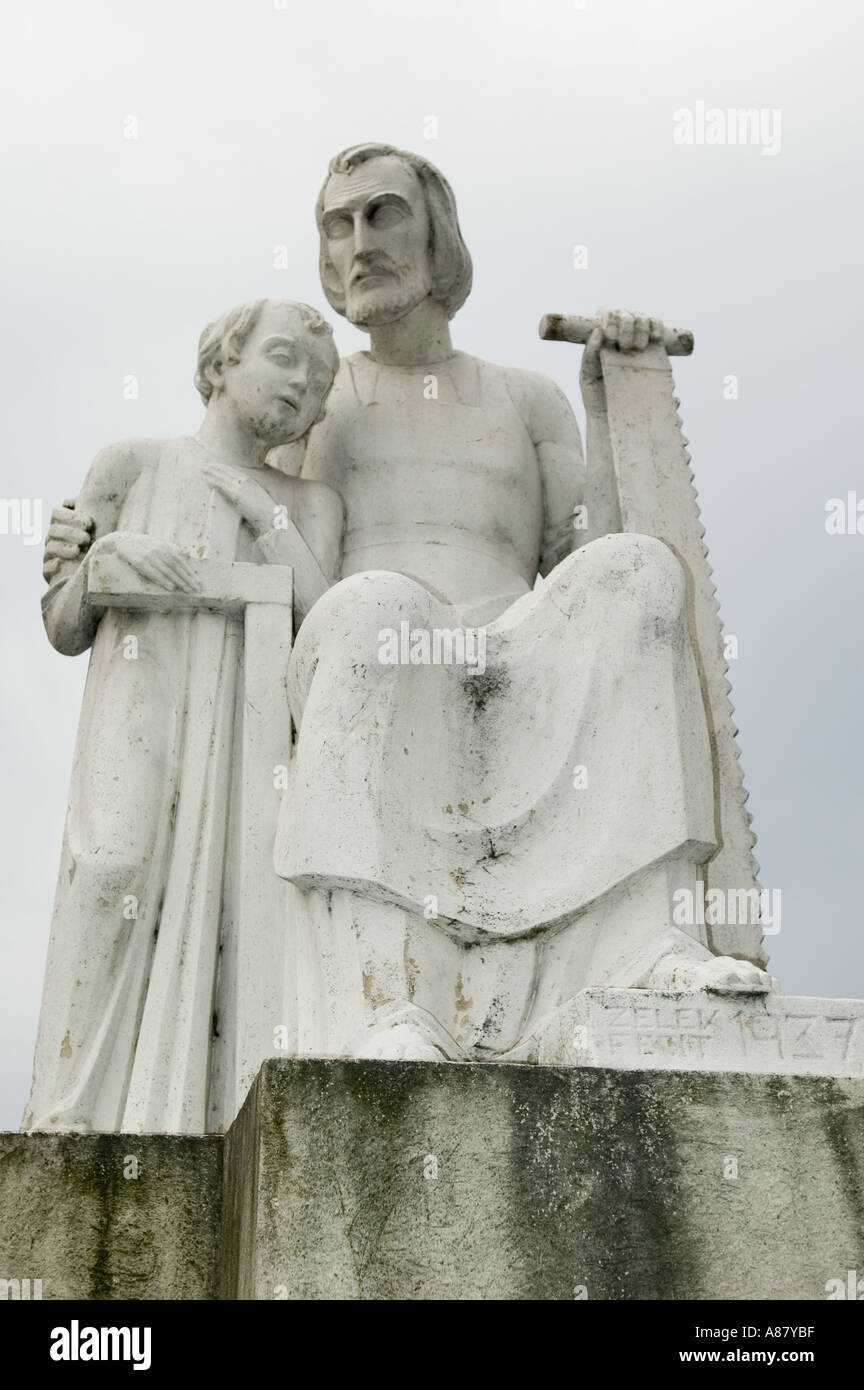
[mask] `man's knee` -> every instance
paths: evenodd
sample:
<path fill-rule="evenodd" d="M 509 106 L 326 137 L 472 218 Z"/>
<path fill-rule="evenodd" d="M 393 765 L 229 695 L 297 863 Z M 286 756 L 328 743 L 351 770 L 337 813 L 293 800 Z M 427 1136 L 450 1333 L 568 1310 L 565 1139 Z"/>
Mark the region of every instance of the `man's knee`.
<path fill-rule="evenodd" d="M 654 537 L 631 533 L 619 533 L 601 537 L 578 550 L 558 567 L 548 582 L 557 603 L 575 613 L 584 610 L 601 621 L 629 622 L 648 627 L 651 636 L 662 637 L 679 624 L 685 608 L 687 589 L 685 571 L 670 547 Z"/>
<path fill-rule="evenodd" d="M 334 676 L 348 667 L 356 673 L 360 667 L 367 676 L 384 675 L 392 669 L 392 661 L 387 660 L 395 639 L 398 644 L 405 622 L 410 630 L 431 627 L 435 599 L 428 590 L 411 578 L 392 571 L 367 571 L 346 578 L 325 593 L 310 612 L 301 629 L 291 657 L 288 676 L 289 700 L 296 719 L 301 713 L 320 662 L 325 659 Z"/>

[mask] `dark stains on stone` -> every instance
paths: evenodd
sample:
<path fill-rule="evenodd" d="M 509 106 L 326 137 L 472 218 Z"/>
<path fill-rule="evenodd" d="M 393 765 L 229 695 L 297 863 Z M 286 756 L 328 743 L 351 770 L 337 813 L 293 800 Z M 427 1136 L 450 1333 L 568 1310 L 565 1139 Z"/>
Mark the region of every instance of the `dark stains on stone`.
<path fill-rule="evenodd" d="M 825 1136 L 836 1164 L 836 1181 L 846 1201 L 854 1227 L 858 1233 L 858 1247 L 855 1268 L 864 1268 L 864 1104 L 850 1105 L 843 1082 L 826 1078 L 821 1080 L 827 1094 L 820 1108 L 824 1118 Z"/>
<path fill-rule="evenodd" d="M 543 1067 L 519 1064 L 275 1059 L 266 1062 L 227 1137 L 35 1134 L 0 1136 L 0 1272 L 43 1277 L 46 1298 L 273 1298 L 282 1284 L 289 1298 L 565 1300 L 599 1299 L 824 1298 L 824 1280 L 864 1266 L 864 1085 L 827 1078 Z M 740 1179 L 726 1183 L 722 1163 L 727 1152 L 741 1157 Z M 139 1178 L 123 1176 L 128 1155 L 138 1157 Z"/>
<path fill-rule="evenodd" d="M 511 1194 L 511 1237 L 523 1299 L 669 1299 L 693 1297 L 697 1282 L 696 1259 L 678 1198 L 679 1179 L 674 1110 L 662 1102 L 651 1074 L 593 1069 L 518 1068 L 505 1084 L 512 1109 Z"/>
<path fill-rule="evenodd" d="M 39 1133 L 3 1136 L 0 1151 L 0 1264 L 24 1264 L 43 1279 L 43 1297 L 106 1300 L 126 1299 L 215 1298 L 217 1287 L 222 1144 L 217 1136 Z"/>
<path fill-rule="evenodd" d="M 510 678 L 503 669 L 488 669 L 481 674 L 466 675 L 462 682 L 475 718 L 484 712 L 490 700 L 500 695 L 505 694 L 511 683 Z"/>

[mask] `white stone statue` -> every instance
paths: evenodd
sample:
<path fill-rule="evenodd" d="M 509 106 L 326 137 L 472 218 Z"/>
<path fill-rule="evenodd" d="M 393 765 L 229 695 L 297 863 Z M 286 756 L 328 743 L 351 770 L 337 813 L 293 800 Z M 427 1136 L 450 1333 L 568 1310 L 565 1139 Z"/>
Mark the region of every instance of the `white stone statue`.
<path fill-rule="evenodd" d="M 290 729 L 284 702 L 284 676 L 291 639 L 292 569 L 295 612 L 301 617 L 337 575 L 344 509 L 329 486 L 284 475 L 264 462 L 269 450 L 301 439 L 321 413 L 339 363 L 328 324 L 305 304 L 259 300 L 222 314 L 201 336 L 195 382 L 207 409 L 195 437 L 126 440 L 99 453 L 76 500 L 54 512 L 46 546 L 44 620 L 51 643 L 65 655 L 92 649 L 73 770 L 26 1128 L 204 1132 L 227 1125 L 236 1113 L 234 1071 L 255 1074 L 281 998 L 279 970 L 284 894 L 271 866 L 278 800 L 273 766 L 290 758 Z"/>
<path fill-rule="evenodd" d="M 419 1058 L 557 1059 L 537 1038 L 553 1036 L 556 1017 L 590 984 L 763 993 L 774 983 L 755 963 L 712 953 L 703 925 L 677 926 L 672 895 L 696 886 L 716 849 L 715 774 L 703 691 L 688 628 L 688 577 L 669 545 L 651 535 L 619 534 L 621 521 L 595 486 L 588 544 L 579 530 L 585 471 L 577 426 L 563 393 L 537 373 L 495 366 L 453 349 L 448 324 L 471 290 L 471 266 L 448 183 L 425 159 L 381 145 L 361 145 L 334 158 L 317 205 L 323 286 L 331 306 L 370 334 L 370 348 L 342 361 L 325 417 L 311 434 L 301 475 L 339 491 L 347 513 L 341 581 L 318 602 L 300 631 L 288 671 L 291 708 L 299 735 L 275 853 L 278 870 L 293 886 L 289 923 L 296 953 L 297 1053 Z M 620 312 L 601 315 L 584 351 L 583 388 L 589 427 L 589 466 L 609 448 L 601 365 L 604 352 L 636 358 L 664 338 L 660 322 Z"/>
<path fill-rule="evenodd" d="M 607 1054 L 581 1020 L 608 1016 L 603 990 L 729 993 L 757 1000 L 772 988 L 755 926 L 722 930 L 677 919 L 673 904 L 715 882 L 749 889 L 755 875 L 713 594 L 671 390 L 667 355 L 685 337 L 642 315 L 602 310 L 593 321 L 550 319 L 543 336 L 585 341 L 581 382 L 588 422 L 588 471 L 570 404 L 551 380 L 454 351 L 448 324 L 470 292 L 472 271 L 449 184 L 428 161 L 385 145 L 359 145 L 334 158 L 318 202 L 322 283 L 331 306 L 370 334 L 370 348 L 338 363 L 327 324 L 306 306 L 259 300 L 226 314 L 202 334 L 196 380 L 208 410 L 195 439 L 128 441 L 100 453 L 77 500 L 54 512 L 46 548 L 45 627 L 61 653 L 93 649 L 76 754 L 26 1128 L 206 1132 L 227 1127 L 266 1055 L 503 1060 L 566 1064 Z"/>

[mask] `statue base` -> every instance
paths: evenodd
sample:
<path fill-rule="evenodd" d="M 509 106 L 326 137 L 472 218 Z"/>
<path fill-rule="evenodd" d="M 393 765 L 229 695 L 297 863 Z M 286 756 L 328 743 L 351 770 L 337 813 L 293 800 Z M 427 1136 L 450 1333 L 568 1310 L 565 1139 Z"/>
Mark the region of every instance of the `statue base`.
<path fill-rule="evenodd" d="M 98 1134 L 0 1133 L 0 1298 L 112 1300 L 206 1300 L 218 1297 L 220 1230 L 223 1141 L 221 1136 Z"/>
<path fill-rule="evenodd" d="M 302 1060 L 265 1063 L 226 1141 L 221 1297 L 248 1299 L 456 1300 L 827 1299 L 830 1282 L 864 1270 L 864 1234 L 860 1219 L 864 1179 L 864 1081 L 813 1077 L 465 1063 Z"/>
<path fill-rule="evenodd" d="M 675 1071 L 644 1052 L 645 1041 L 707 1031 L 706 1019 L 664 1017 L 662 1025 L 639 1010 L 703 1008 L 704 1003 L 641 992 L 589 991 L 573 1027 L 579 1048 L 594 1047 L 594 1062 L 577 1066 L 324 1059 L 267 1060 L 227 1136 L 5 1134 L 0 1137 L 0 1295 L 48 1299 L 654 1300 L 827 1299 L 833 1289 L 864 1286 L 864 1236 L 864 1078 L 694 1069 L 694 1052 L 683 1049 Z M 765 1020 L 804 1016 L 799 1005 L 846 1018 L 843 1002 L 715 1000 L 723 1018 L 735 1007 L 761 1008 Z M 622 1019 L 641 1043 L 614 1066 L 597 1065 Z"/>

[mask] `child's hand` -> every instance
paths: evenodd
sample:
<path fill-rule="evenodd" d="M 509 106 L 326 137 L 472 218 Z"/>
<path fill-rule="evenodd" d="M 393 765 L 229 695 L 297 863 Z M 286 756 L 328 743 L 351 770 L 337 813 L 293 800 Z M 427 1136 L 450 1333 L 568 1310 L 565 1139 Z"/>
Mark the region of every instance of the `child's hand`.
<path fill-rule="evenodd" d="M 211 460 L 203 466 L 203 472 L 209 483 L 233 505 L 257 536 L 272 528 L 274 523 L 274 501 L 268 492 L 251 477 L 228 466 Z"/>
<path fill-rule="evenodd" d="M 195 592 L 197 586 L 188 560 L 175 544 L 144 535 L 133 535 L 125 537 L 116 544 L 116 554 L 133 568 L 138 574 L 168 590 L 176 589 L 187 592 Z"/>

